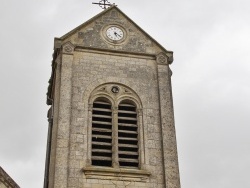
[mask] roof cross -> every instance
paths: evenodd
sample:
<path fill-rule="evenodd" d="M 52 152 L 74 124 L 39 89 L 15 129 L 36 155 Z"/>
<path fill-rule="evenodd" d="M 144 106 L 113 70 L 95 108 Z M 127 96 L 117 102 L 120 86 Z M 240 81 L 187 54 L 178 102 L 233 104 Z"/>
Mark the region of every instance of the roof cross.
<path fill-rule="evenodd" d="M 108 0 L 102 0 L 100 1 L 98 2 L 100 3 L 91 3 L 94 4 L 98 4 L 102 9 L 106 9 L 108 7 L 112 5 Z"/>

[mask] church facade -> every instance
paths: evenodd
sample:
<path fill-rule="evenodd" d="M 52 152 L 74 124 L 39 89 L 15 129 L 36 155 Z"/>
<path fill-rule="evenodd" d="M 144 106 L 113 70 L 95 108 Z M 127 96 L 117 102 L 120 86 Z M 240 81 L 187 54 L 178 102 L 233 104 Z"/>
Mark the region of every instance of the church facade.
<path fill-rule="evenodd" d="M 180 184 L 172 98 L 171 83 L 171 77 L 172 73 L 169 67 L 173 60 L 173 52 L 167 50 L 144 31 L 119 9 L 114 5 L 102 12 L 60 38 L 55 38 L 52 66 L 52 72 L 47 95 L 47 104 L 51 106 L 48 114 L 49 126 L 44 188 L 114 188 L 118 187 L 135 188 L 143 187 L 150 188 L 180 188 Z"/>

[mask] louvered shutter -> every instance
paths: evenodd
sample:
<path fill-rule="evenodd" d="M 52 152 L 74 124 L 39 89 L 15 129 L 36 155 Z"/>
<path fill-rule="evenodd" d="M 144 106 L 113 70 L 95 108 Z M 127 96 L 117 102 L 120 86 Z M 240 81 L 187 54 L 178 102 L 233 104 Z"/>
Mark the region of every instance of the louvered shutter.
<path fill-rule="evenodd" d="M 138 168 L 139 164 L 138 159 L 138 134 L 137 117 L 136 106 L 131 103 L 127 102 L 122 102 L 118 107 L 118 147 L 119 163 L 120 167 Z"/>
<path fill-rule="evenodd" d="M 111 167 L 112 165 L 112 117 L 111 104 L 108 102 L 101 100 L 97 100 L 93 103 L 92 122 L 92 165 L 99 166 L 106 166 Z"/>

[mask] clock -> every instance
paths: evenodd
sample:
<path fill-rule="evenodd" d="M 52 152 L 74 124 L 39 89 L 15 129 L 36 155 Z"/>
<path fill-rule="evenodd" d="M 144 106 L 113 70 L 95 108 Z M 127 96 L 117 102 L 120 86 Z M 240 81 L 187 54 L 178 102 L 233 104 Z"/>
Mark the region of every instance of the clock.
<path fill-rule="evenodd" d="M 111 26 L 107 28 L 106 33 L 107 38 L 113 41 L 122 41 L 120 40 L 124 39 L 124 33 L 123 29 L 119 28 L 121 27 L 115 26 Z"/>

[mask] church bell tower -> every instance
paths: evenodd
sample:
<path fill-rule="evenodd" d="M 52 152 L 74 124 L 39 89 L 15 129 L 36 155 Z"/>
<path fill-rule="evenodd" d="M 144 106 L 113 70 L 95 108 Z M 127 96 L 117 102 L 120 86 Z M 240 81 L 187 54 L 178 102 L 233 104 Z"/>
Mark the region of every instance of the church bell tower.
<path fill-rule="evenodd" d="M 91 19 L 59 38 L 55 38 L 52 65 L 52 71 L 47 96 L 47 103 L 50 107 L 48 114 L 49 125 L 46 162 L 44 188 L 154 188 L 180 188 L 178 162 L 171 85 L 171 77 L 172 73 L 169 67 L 173 60 L 173 52 L 167 50 L 151 37 L 118 8 L 114 4 Z"/>

